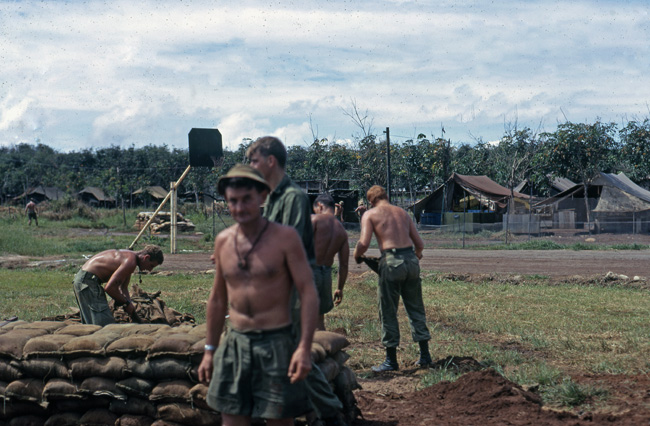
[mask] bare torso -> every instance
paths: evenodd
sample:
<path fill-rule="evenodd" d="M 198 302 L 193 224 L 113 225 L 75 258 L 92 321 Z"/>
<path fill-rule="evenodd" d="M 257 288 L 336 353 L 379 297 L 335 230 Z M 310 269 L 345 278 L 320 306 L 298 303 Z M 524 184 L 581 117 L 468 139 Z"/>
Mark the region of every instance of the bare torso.
<path fill-rule="evenodd" d="M 254 330 L 273 329 L 289 324 L 291 320 L 289 307 L 291 284 L 292 280 L 285 259 L 288 257 L 279 241 L 286 239 L 286 232 L 297 232 L 292 228 L 285 227 L 270 222 L 268 228 L 246 260 L 247 269 L 241 269 L 238 265 L 240 259 L 250 251 L 255 238 L 247 238 L 234 226 L 223 232 L 218 262 L 221 273 L 225 280 L 230 307 L 229 312 L 231 325 L 238 330 Z M 237 251 L 241 254 L 238 258 L 235 249 L 235 238 L 237 238 Z"/>
<path fill-rule="evenodd" d="M 401 208 L 387 203 L 381 203 L 381 204 L 367 211 L 363 217 L 362 223 L 370 222 L 376 236 L 380 250 L 385 250 L 393 248 L 401 248 L 415 246 L 417 249 L 418 241 L 413 238 L 412 231 L 413 223 L 407 212 Z"/>
<path fill-rule="evenodd" d="M 314 214 L 311 217 L 314 234 L 314 245 L 317 265 L 332 266 L 335 256 L 341 249 L 342 245 L 348 243 L 347 233 L 341 223 L 334 215 L 328 214 Z"/>
<path fill-rule="evenodd" d="M 123 266 L 130 270 L 129 273 L 133 273 L 137 264 L 136 257 L 136 253 L 130 250 L 120 250 L 114 249 L 104 251 L 97 254 L 87 261 L 85 263 L 82 267 L 83 270 L 94 274 L 103 282 L 107 282 L 118 268 Z"/>

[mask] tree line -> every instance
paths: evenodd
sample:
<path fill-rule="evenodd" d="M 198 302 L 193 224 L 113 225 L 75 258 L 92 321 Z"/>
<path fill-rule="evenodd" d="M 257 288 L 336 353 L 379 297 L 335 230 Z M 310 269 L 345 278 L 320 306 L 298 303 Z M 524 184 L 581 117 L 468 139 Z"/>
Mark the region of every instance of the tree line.
<path fill-rule="evenodd" d="M 503 136 L 496 142 L 475 141 L 471 143 L 455 143 L 448 139 L 421 134 L 399 143 L 392 142 L 388 148 L 385 137 L 365 129 L 348 144 L 333 142 L 315 137 L 311 144 L 288 146 L 287 172 L 295 180 L 319 180 L 326 190 L 338 180 L 348 180 L 351 188 L 362 193 L 374 184 L 387 185 L 387 168 L 386 153 L 390 148 L 391 187 L 412 200 L 439 187 L 453 172 L 465 175 L 484 175 L 510 189 L 526 178 L 544 195 L 553 177 L 562 177 L 587 185 L 599 171 L 609 173 L 623 172 L 644 188 L 650 184 L 650 119 L 628 122 L 622 127 L 614 123 L 560 123 L 553 132 L 537 132 L 527 127 L 519 129 L 516 124 L 505 127 Z M 22 143 L 0 148 L 1 201 L 5 203 L 37 185 L 56 186 L 72 196 L 88 185 L 98 187 L 117 200 L 128 200 L 134 191 L 145 186 L 159 185 L 167 189 L 170 183 L 177 180 L 189 164 L 187 149 L 170 148 L 166 145 L 122 148 L 115 146 L 62 153 L 42 143 L 34 145 Z M 180 186 L 179 192 L 194 195 L 198 201 L 199 193 L 213 192 L 216 179 L 236 163 L 245 161 L 245 152 L 253 139 L 244 139 L 236 150 L 224 149 L 223 160 L 219 168 L 193 168 Z"/>

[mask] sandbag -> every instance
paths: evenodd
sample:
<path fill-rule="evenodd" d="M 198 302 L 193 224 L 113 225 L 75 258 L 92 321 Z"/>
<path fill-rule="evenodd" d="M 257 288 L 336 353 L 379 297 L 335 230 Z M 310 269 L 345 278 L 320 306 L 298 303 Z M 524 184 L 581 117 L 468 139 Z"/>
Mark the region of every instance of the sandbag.
<path fill-rule="evenodd" d="M 35 337 L 29 340 L 25 345 L 23 349 L 23 357 L 25 358 L 43 356 L 57 356 L 61 354 L 61 349 L 68 341 L 74 337 L 74 336 L 63 334 L 46 334 L 46 335 Z"/>
<path fill-rule="evenodd" d="M 66 363 L 57 358 L 38 358 L 21 361 L 21 367 L 25 375 L 28 377 L 40 378 L 44 380 L 48 380 L 52 378 L 70 378 L 70 372 Z"/>
<path fill-rule="evenodd" d="M 326 351 L 325 350 L 322 345 L 316 342 L 312 342 L 311 351 L 311 356 L 312 362 L 316 363 L 317 364 L 323 362 L 327 355 Z"/>
<path fill-rule="evenodd" d="M 14 327 L 15 330 L 20 329 L 32 329 L 43 330 L 48 333 L 52 333 L 61 328 L 65 326 L 65 324 L 61 322 L 53 321 L 36 321 L 32 322 L 28 322 L 24 324 L 19 324 Z"/>
<path fill-rule="evenodd" d="M 86 412 L 81 417 L 79 422 L 79 426 L 101 426 L 114 425 L 118 418 L 118 416 L 107 409 L 103 409 L 93 409 Z"/>
<path fill-rule="evenodd" d="M 340 366 L 335 360 L 328 356 L 322 363 L 318 364 L 319 367 L 322 371 L 328 382 L 333 381 L 335 377 L 339 374 L 340 370 Z"/>
<path fill-rule="evenodd" d="M 94 376 L 105 377 L 117 380 L 124 378 L 127 374 L 126 369 L 127 363 L 123 358 L 117 357 L 98 358 L 92 357 L 84 357 L 71 360 L 68 363 L 71 375 L 75 380 L 79 380 Z"/>
<path fill-rule="evenodd" d="M 103 327 L 99 325 L 89 324 L 71 324 L 56 330 L 53 334 L 65 334 L 75 336 L 77 337 L 82 336 L 86 336 L 94 333 Z"/>
<path fill-rule="evenodd" d="M 0 339 L 0 357 L 15 359 L 20 360 L 23 355 L 23 350 L 26 343 L 32 338 L 47 334 L 47 330 L 37 329 L 14 329 L 2 335 L 2 339 Z"/>
<path fill-rule="evenodd" d="M 133 374 L 146 379 L 157 380 L 163 378 L 171 380 L 176 379 L 192 379 L 190 372 L 193 367 L 189 361 L 171 358 L 158 358 L 149 360 L 139 359 L 128 359 L 126 370 L 128 374 Z"/>
<path fill-rule="evenodd" d="M 121 338 L 113 342 L 106 347 L 106 354 L 109 356 L 116 355 L 114 356 L 133 357 L 146 355 L 150 346 L 155 343 L 156 339 L 152 336 L 144 334 L 140 334 L 134 333 Z"/>
<path fill-rule="evenodd" d="M 150 335 L 159 331 L 164 330 L 171 330 L 170 326 L 166 324 L 129 324 L 129 327 L 125 328 L 120 334 L 125 337 L 135 335 Z"/>
<path fill-rule="evenodd" d="M 44 386 L 42 394 L 43 398 L 48 401 L 53 401 L 65 399 L 82 399 L 85 397 L 79 391 L 78 385 L 65 379 L 56 378 L 48 381 Z"/>
<path fill-rule="evenodd" d="M 31 415 L 44 416 L 46 412 L 45 408 L 41 405 L 35 402 L 21 401 L 13 401 L 10 403 L 3 403 L 0 407 L 0 420 L 9 420 L 20 416 Z"/>
<path fill-rule="evenodd" d="M 156 408 L 154 404 L 144 399 L 132 397 L 127 398 L 129 399 L 123 401 L 117 400 L 112 401 L 109 406 L 109 410 L 121 416 L 127 414 L 132 415 L 154 417 L 156 416 L 157 412 Z"/>
<path fill-rule="evenodd" d="M 189 394 L 191 405 L 203 409 L 212 410 L 207 403 L 207 394 L 209 387 L 202 383 L 198 383 L 189 390 Z"/>
<path fill-rule="evenodd" d="M 328 355 L 332 355 L 348 346 L 349 342 L 346 337 L 340 334 L 332 332 L 321 330 L 317 330 L 314 334 L 313 341 L 321 344 L 326 351 Z"/>
<path fill-rule="evenodd" d="M 158 416 L 161 420 L 179 423 L 184 425 L 199 426 L 208 426 L 218 424 L 221 422 L 221 418 L 219 414 L 213 411 L 204 410 L 196 408 L 192 408 L 189 404 L 184 404 L 176 403 L 174 404 L 163 404 L 158 406 Z"/>
<path fill-rule="evenodd" d="M 133 376 L 117 382 L 116 384 L 117 388 L 121 390 L 128 395 L 137 397 L 148 398 L 155 385 L 155 382 L 139 377 Z"/>
<path fill-rule="evenodd" d="M 9 421 L 8 426 L 43 426 L 46 420 L 45 417 L 36 416 L 31 414 L 29 415 L 15 417 Z"/>
<path fill-rule="evenodd" d="M 189 391 L 193 386 L 193 384 L 187 380 L 173 380 L 169 381 L 161 382 L 154 387 L 149 398 L 149 400 L 158 404 L 163 403 L 183 402 L 187 403 L 191 402 Z"/>
<path fill-rule="evenodd" d="M 82 336 L 73 338 L 63 346 L 64 356 L 70 358 L 92 356 L 105 356 L 105 348 L 111 343 L 121 337 L 118 332 L 104 332 L 102 329 L 90 335 Z"/>
<path fill-rule="evenodd" d="M 153 422 L 151 426 L 185 426 L 179 423 L 178 423 L 159 419 Z"/>
<path fill-rule="evenodd" d="M 149 347 L 147 359 L 151 359 L 165 357 L 185 358 L 192 355 L 196 354 L 196 352 L 191 352 L 192 345 L 203 338 L 197 335 L 192 335 L 188 333 L 179 333 L 160 337 Z M 201 354 L 203 351 L 203 347 L 200 352 Z"/>
<path fill-rule="evenodd" d="M 49 406 L 50 412 L 78 412 L 83 413 L 91 409 L 100 408 L 108 409 L 110 402 L 114 400 L 110 397 L 104 396 L 99 397 L 91 396 L 83 399 L 65 399 L 52 401 Z"/>
<path fill-rule="evenodd" d="M 349 360 L 350 356 L 349 354 L 342 350 L 340 350 L 332 355 L 331 357 L 341 366 L 342 366 Z"/>
<path fill-rule="evenodd" d="M 23 377 L 23 373 L 21 364 L 17 361 L 5 359 L 0 359 L 0 380 L 10 382 L 19 379 Z"/>
<path fill-rule="evenodd" d="M 103 377 L 91 377 L 84 380 L 79 387 L 79 392 L 86 395 L 99 396 L 103 396 L 120 400 L 127 400 L 127 395 L 116 387 L 115 381 L 111 379 Z"/>
<path fill-rule="evenodd" d="M 201 337 L 205 337 L 207 332 L 207 325 L 206 323 L 202 323 L 193 327 L 187 334 L 196 335 Z"/>
<path fill-rule="evenodd" d="M 13 381 L 6 386 L 5 393 L 6 397 L 21 401 L 33 402 L 40 403 L 42 400 L 42 396 L 44 385 L 43 380 L 32 378 L 26 378 Z"/>
<path fill-rule="evenodd" d="M 8 384 L 8 383 L 4 381 L 0 381 L 0 403 L 3 403 L 5 399 L 6 387 Z"/>
<path fill-rule="evenodd" d="M 147 416 L 142 416 L 126 414 L 119 417 L 115 423 L 115 426 L 151 426 L 154 421 L 154 418 Z"/>
<path fill-rule="evenodd" d="M 11 321 L 1 327 L 0 328 L 4 331 L 6 332 L 7 331 L 13 330 L 16 326 L 26 324 L 28 323 L 28 321 L 20 320 L 14 320 L 16 321 Z"/>
<path fill-rule="evenodd" d="M 43 426 L 70 426 L 77 425 L 81 417 L 81 413 L 73 412 L 66 412 L 62 413 L 57 413 L 49 417 Z"/>

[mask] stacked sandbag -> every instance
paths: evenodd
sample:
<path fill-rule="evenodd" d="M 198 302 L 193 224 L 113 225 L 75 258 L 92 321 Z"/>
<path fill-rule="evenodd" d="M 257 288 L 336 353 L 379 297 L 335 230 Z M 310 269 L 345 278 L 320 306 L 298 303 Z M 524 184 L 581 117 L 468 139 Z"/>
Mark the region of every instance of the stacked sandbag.
<path fill-rule="evenodd" d="M 167 212 L 161 211 L 156 214 L 150 225 L 151 232 L 154 233 L 169 232 L 171 225 L 171 212 Z M 181 232 L 186 231 L 190 232 L 195 230 L 195 225 L 190 220 L 185 218 L 182 214 L 177 212 L 176 215 L 176 219 L 177 231 Z M 140 212 L 137 216 L 134 228 L 138 229 L 142 229 L 151 218 L 154 212 Z"/>
<path fill-rule="evenodd" d="M 332 332 L 319 330 L 315 332 L 312 345 L 312 359 L 319 367 L 327 379 L 334 392 L 343 405 L 343 414 L 348 421 L 355 419 L 360 415 L 353 391 L 361 388 L 353 371 L 345 365 L 350 356 L 343 349 L 350 344 L 346 337 L 340 334 Z"/>
<path fill-rule="evenodd" d="M 185 425 L 198 426 L 220 424 L 220 415 L 206 404 L 207 385 L 198 382 L 197 370 L 203 355 L 206 330 L 205 324 L 174 327 L 164 324 L 113 324 L 102 327 L 93 325 L 50 321 L 25 322 L 17 321 L 0 327 L 0 425 L 47 425 L 93 425 L 146 426 Z M 321 368 L 346 408 L 346 414 L 356 416 L 356 404 L 351 390 L 359 388 L 353 373 L 345 364 L 348 357 L 342 349 L 348 345 L 347 338 L 334 333 L 316 332 L 311 356 Z"/>

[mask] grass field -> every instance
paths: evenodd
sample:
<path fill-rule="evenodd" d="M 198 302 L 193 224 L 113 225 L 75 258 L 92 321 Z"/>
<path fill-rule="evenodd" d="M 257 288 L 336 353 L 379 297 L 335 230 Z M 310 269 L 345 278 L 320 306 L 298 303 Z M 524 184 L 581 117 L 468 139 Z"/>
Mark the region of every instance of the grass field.
<path fill-rule="evenodd" d="M 511 380 L 521 384 L 538 384 L 547 403 L 562 406 L 580 405 L 587 397 L 599 397 L 606 404 L 606 393 L 601 389 L 585 387 L 572 381 L 571 375 L 597 373 L 636 375 L 650 373 L 650 342 L 649 336 L 650 313 L 647 290 L 615 286 L 604 287 L 573 284 L 550 284 L 533 276 L 518 285 L 489 282 L 479 284 L 448 280 L 437 274 L 426 272 L 423 276 L 423 295 L 432 334 L 431 348 L 434 359 L 441 359 L 451 355 L 471 357 L 495 368 Z M 133 241 L 133 230 L 120 224 L 122 219 L 121 215 L 102 218 L 41 219 L 39 228 L 29 228 L 14 218 L 0 215 L 0 224 L 3 230 L 0 242 L 0 255 L 48 256 L 58 254 L 90 254 L 109 248 L 125 248 Z M 24 320 L 39 320 L 44 317 L 67 313 L 75 304 L 71 283 L 77 266 L 64 266 L 56 269 L 0 269 L 0 319 L 15 315 Z M 351 341 L 349 365 L 360 375 L 368 374 L 369 367 L 383 358 L 376 302 L 376 278 L 372 273 L 350 278 L 342 305 L 326 316 L 328 329 L 345 328 Z M 161 291 L 161 298 L 171 307 L 181 312 L 191 313 L 199 323 L 205 321 L 205 304 L 213 278 L 205 274 L 176 274 L 168 276 L 155 275 L 143 276 L 142 289 L 149 292 Z M 181 249 L 210 251 L 212 218 L 197 211 L 190 217 L 206 237 L 180 240 Z M 400 307 L 402 343 L 398 355 L 401 364 L 417 359 L 417 346 L 412 344 L 407 319 Z M 429 386 L 441 380 L 454 380 L 454 370 L 433 370 L 422 377 L 421 386 Z M 112 231 L 106 235 L 94 233 L 86 235 L 71 234 L 70 229 L 101 229 L 103 225 Z M 131 234 L 119 235 L 120 229 Z M 148 237 L 153 242 L 157 242 L 155 237 Z"/>

